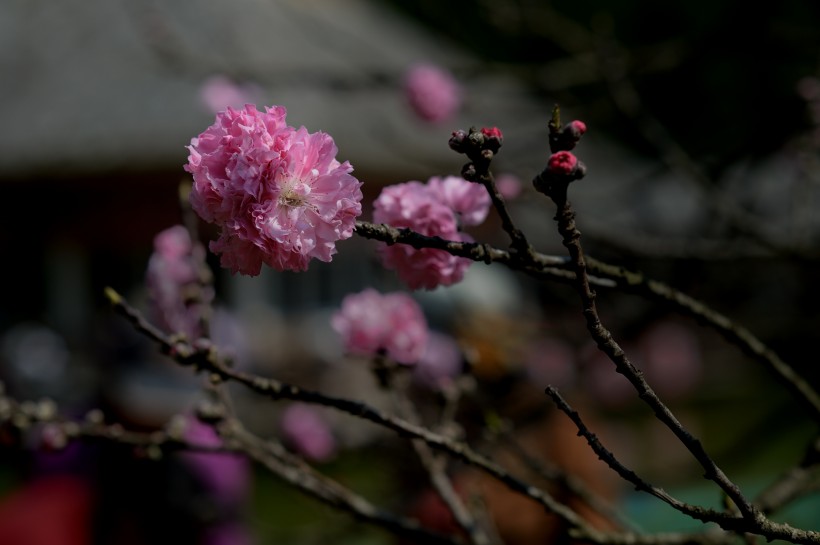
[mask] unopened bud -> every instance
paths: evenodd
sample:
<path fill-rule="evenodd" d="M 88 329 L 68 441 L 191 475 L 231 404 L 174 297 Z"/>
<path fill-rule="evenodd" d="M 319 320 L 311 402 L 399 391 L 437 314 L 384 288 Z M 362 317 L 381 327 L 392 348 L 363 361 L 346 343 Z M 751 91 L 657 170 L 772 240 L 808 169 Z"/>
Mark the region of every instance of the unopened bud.
<path fill-rule="evenodd" d="M 500 129 L 496 127 L 486 128 L 487 127 L 480 129 L 485 138 L 483 146 L 483 149 L 492 151 L 493 153 L 497 153 L 503 142 L 503 135 Z"/>
<path fill-rule="evenodd" d="M 461 175 L 465 180 L 473 182 L 476 181 L 477 174 L 475 166 L 473 163 L 466 163 L 462 169 Z"/>
<path fill-rule="evenodd" d="M 567 125 L 567 131 L 577 138 L 579 138 L 586 133 L 587 127 L 585 123 L 578 120 L 574 120 Z"/>
<path fill-rule="evenodd" d="M 550 142 L 550 147 L 553 152 L 564 151 L 568 151 L 574 149 L 583 135 L 587 132 L 587 126 L 583 121 L 577 120 L 573 120 L 565 125 L 559 130 L 552 127 L 549 138 Z"/>
<path fill-rule="evenodd" d="M 468 140 L 471 146 L 475 148 L 480 149 L 483 145 L 485 141 L 485 137 L 482 132 L 471 129 L 471 130 L 468 136 Z"/>
<path fill-rule="evenodd" d="M 450 148 L 459 153 L 464 153 L 465 149 L 465 141 L 467 138 L 467 132 L 463 130 L 457 130 L 452 132 L 452 135 L 448 143 Z"/>

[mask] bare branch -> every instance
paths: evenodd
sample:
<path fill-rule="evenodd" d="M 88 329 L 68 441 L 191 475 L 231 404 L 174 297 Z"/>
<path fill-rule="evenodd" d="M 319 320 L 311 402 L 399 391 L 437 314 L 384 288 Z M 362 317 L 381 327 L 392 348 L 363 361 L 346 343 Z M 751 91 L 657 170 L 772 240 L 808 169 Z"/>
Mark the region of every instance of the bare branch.
<path fill-rule="evenodd" d="M 232 420 L 224 432 L 226 439 L 235 442 L 239 448 L 251 458 L 265 467 L 292 486 L 322 502 L 354 516 L 357 520 L 383 528 L 399 536 L 417 540 L 422 543 L 446 545 L 455 545 L 463 543 L 459 538 L 439 534 L 423 528 L 418 521 L 395 515 L 378 508 L 361 496 L 332 479 L 320 473 L 301 459 L 288 452 L 280 443 L 272 440 L 265 441 L 248 432 L 236 420 Z"/>
<path fill-rule="evenodd" d="M 590 257 L 585 257 L 589 284 L 607 288 L 615 287 L 650 299 L 663 301 L 679 311 L 714 329 L 730 342 L 760 363 L 772 373 L 801 401 L 813 420 L 820 422 L 820 394 L 789 365 L 750 331 L 702 302 L 662 282 L 646 277 L 643 273 L 607 263 Z M 438 248 L 459 256 L 486 263 L 499 262 L 537 278 L 547 278 L 570 283 L 575 281 L 575 273 L 569 270 L 570 264 L 566 258 L 533 252 L 531 261 L 520 254 L 515 254 L 495 248 L 488 244 L 456 242 L 422 235 L 409 229 L 396 229 L 385 225 L 356 221 L 356 232 L 361 236 L 390 244 L 401 243 L 417 248 Z"/>

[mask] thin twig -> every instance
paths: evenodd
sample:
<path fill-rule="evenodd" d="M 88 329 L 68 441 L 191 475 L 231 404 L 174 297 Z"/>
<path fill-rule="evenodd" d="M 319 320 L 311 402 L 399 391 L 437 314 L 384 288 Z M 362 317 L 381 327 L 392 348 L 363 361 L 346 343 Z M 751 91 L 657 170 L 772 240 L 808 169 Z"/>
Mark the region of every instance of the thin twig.
<path fill-rule="evenodd" d="M 597 310 L 596 295 L 588 280 L 586 261 L 580 241 L 581 232 L 576 227 L 574 211 L 566 195 L 567 184 L 554 184 L 548 196 L 555 202 L 558 210 L 555 218 L 565 246 L 568 250 L 576 273 L 575 287 L 581 299 L 584 317 L 590 334 L 600 350 L 604 352 L 614 363 L 618 372 L 626 377 L 638 392 L 639 396 L 653 411 L 658 419 L 667 426 L 695 457 L 705 470 L 707 478 L 717 483 L 738 506 L 743 515 L 753 520 L 757 513 L 735 484 L 730 480 L 708 455 L 699 441 L 688 432 L 670 410 L 666 407 L 643 377 L 641 371 L 635 367 L 601 321 Z"/>
<path fill-rule="evenodd" d="M 318 472 L 303 460 L 291 454 L 278 442 L 271 440 L 263 440 L 244 429 L 238 421 L 232 420 L 226 428 L 225 437 L 235 442 L 239 448 L 251 458 L 265 467 L 289 484 L 324 503 L 348 513 L 360 521 L 383 528 L 398 536 L 416 540 L 420 543 L 430 544 L 453 545 L 462 544 L 461 540 L 453 536 L 442 535 L 426 529 L 417 521 L 392 514 L 376 507 L 366 499 L 334 480 Z"/>
<path fill-rule="evenodd" d="M 554 499 L 550 494 L 515 477 L 498 464 L 473 450 L 466 444 L 433 432 L 360 402 L 334 397 L 268 378 L 246 373 L 228 366 L 220 358 L 215 347 L 210 345 L 197 347 L 182 339 L 172 339 L 150 323 L 120 295 L 111 288 L 107 288 L 106 293 L 115 310 L 127 318 L 135 328 L 159 344 L 161 351 L 171 357 L 179 364 L 190 366 L 242 384 L 257 393 L 275 400 L 286 399 L 326 406 L 384 427 L 410 439 L 420 439 L 432 448 L 445 452 L 489 474 L 511 489 L 537 502 L 548 511 L 555 514 L 593 542 L 603 538 L 603 533 L 593 528 L 573 510 Z M 727 516 L 719 512 L 710 513 L 710 519 L 731 520 Z M 631 534 L 624 534 L 623 539 L 630 543 L 635 537 Z M 612 536 L 607 536 L 606 541 L 611 544 Z"/>
<path fill-rule="evenodd" d="M 579 430 L 579 435 L 584 437 L 591 448 L 597 456 L 622 478 L 633 485 L 636 490 L 646 492 L 666 503 L 675 509 L 693 518 L 701 519 L 704 509 L 700 507 L 682 502 L 661 488 L 646 482 L 632 470 L 628 468 L 617 459 L 612 452 L 605 448 L 596 435 L 589 430 L 579 415 L 563 398 L 553 386 L 548 386 L 545 391 L 559 409 L 569 417 Z"/>
<path fill-rule="evenodd" d="M 596 275 L 616 281 L 617 286 L 625 291 L 670 304 L 678 310 L 713 328 L 732 344 L 737 346 L 763 366 L 783 383 L 802 404 L 814 421 L 820 422 L 820 394 L 802 377 L 770 348 L 746 328 L 740 325 L 698 300 L 663 283 L 649 278 L 639 271 L 632 271 L 591 258 L 586 258 L 587 269 Z"/>
<path fill-rule="evenodd" d="M 618 521 L 625 527 L 633 531 L 638 531 L 636 524 L 632 521 L 627 519 L 624 514 L 619 512 L 617 508 L 605 499 L 588 488 L 584 482 L 573 474 L 567 472 L 553 464 L 548 464 L 532 455 L 523 447 L 510 430 L 505 429 L 501 433 L 506 445 L 510 447 L 515 455 L 523 461 L 532 472 L 547 482 L 553 482 L 581 500 L 588 506 L 599 514 Z"/>
<path fill-rule="evenodd" d="M 586 262 L 580 240 L 581 232 L 576 228 L 574 211 L 567 198 L 567 183 L 553 184 L 548 196 L 555 202 L 558 211 L 555 218 L 564 244 L 568 249 L 576 276 L 575 287 L 581 299 L 588 331 L 598 346 L 616 366 L 616 370 L 630 381 L 641 399 L 651 408 L 658 419 L 668 427 L 704 468 L 706 478 L 716 483 L 736 505 L 743 519 L 735 519 L 729 524 L 718 523 L 723 529 L 748 533 L 757 533 L 772 539 L 774 533 L 784 535 L 787 540 L 803 543 L 813 543 L 820 538 L 820 532 L 800 530 L 768 520 L 742 493 L 735 483 L 731 481 L 708 454 L 699 440 L 691 435 L 659 398 L 644 379 L 642 373 L 631 362 L 611 334 L 603 325 L 597 312 L 596 295 L 589 282 Z"/>
<path fill-rule="evenodd" d="M 816 438 L 811 444 L 799 465 L 788 470 L 756 497 L 754 503 L 765 514 L 769 515 L 798 498 L 808 493 L 820 490 L 820 438 Z"/>
<path fill-rule="evenodd" d="M 379 425 L 409 439 L 421 439 L 432 448 L 445 452 L 487 473 L 509 488 L 535 501 L 567 523 L 573 535 L 601 545 L 633 545 L 637 543 L 667 544 L 649 536 L 639 536 L 633 533 L 603 532 L 594 528 L 572 509 L 558 501 L 546 492 L 515 477 L 495 462 L 476 452 L 464 444 L 380 411 L 363 403 L 330 396 L 271 379 L 243 372 L 232 368 L 219 358 L 216 348 L 211 345 L 196 347 L 183 339 L 171 339 L 148 322 L 113 289 L 107 288 L 106 293 L 114 308 L 128 319 L 137 330 L 147 335 L 160 345 L 162 351 L 178 362 L 217 375 L 223 379 L 236 381 L 256 392 L 272 399 L 288 399 L 326 406 Z M 806 531 L 770 521 L 761 515 L 753 519 L 736 517 L 719 511 L 705 510 L 700 519 L 704 522 L 714 522 L 727 531 L 757 533 L 773 539 L 782 539 L 806 545 L 820 545 L 820 532 Z M 683 539 L 679 534 L 671 538 L 673 542 Z M 688 535 L 684 541 L 689 542 L 693 537 Z"/>
<path fill-rule="evenodd" d="M 464 531 L 473 545 L 491 545 L 490 537 L 480 526 L 473 515 L 466 507 L 456 491 L 451 480 L 446 472 L 446 459 L 440 454 L 434 453 L 430 447 L 423 441 L 419 439 L 412 439 L 411 443 L 422 465 L 428 473 L 431 483 L 442 500 L 447 506 L 457 523 Z M 388 373 L 388 386 L 399 414 L 409 422 L 415 425 L 421 425 L 421 419 L 412 403 L 406 394 L 406 377 L 397 376 L 393 373 Z"/>

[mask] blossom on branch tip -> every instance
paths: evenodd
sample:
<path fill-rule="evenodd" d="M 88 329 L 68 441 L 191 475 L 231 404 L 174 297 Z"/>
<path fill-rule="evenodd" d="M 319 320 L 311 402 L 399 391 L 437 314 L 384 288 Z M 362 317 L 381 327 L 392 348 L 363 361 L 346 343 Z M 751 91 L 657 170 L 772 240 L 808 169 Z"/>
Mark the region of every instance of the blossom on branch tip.
<path fill-rule="evenodd" d="M 435 65 L 423 63 L 412 66 L 405 74 L 404 83 L 405 96 L 411 108 L 422 120 L 433 123 L 439 123 L 453 118 L 461 107 L 462 99 L 462 89 L 451 73 Z"/>
<path fill-rule="evenodd" d="M 359 293 L 348 295 L 342 302 L 341 309 L 334 314 L 331 320 L 332 328 L 341 335 L 346 351 L 353 355 L 368 356 L 373 357 L 382 354 L 401 364 L 415 364 L 425 352 L 428 340 L 428 330 L 426 320 L 418 303 L 406 293 L 396 292 L 381 294 L 370 287 Z"/>
<path fill-rule="evenodd" d="M 211 250 L 221 255 L 221 264 L 235 273 L 258 275 L 263 263 L 278 270 L 305 271 L 313 258 L 329 263 L 336 252 L 335 242 L 352 236 L 356 217 L 361 214 L 361 183 L 350 174 L 353 170 L 349 163 L 336 161 L 337 148 L 331 136 L 321 132 L 310 133 L 303 127 L 297 129 L 286 124 L 286 109 L 280 106 L 268 107 L 263 113 L 248 103 L 243 109 L 228 108 L 217 115 L 215 123 L 190 142 L 188 163 L 184 168 L 193 175 L 194 182 L 190 198 L 191 206 L 201 218 L 222 228 L 220 238 L 210 244 Z"/>
<path fill-rule="evenodd" d="M 407 228 L 426 236 L 436 236 L 448 240 L 459 242 L 471 240 L 464 234 L 459 232 L 456 211 L 444 201 L 444 195 L 417 180 L 385 187 L 374 203 L 373 219 L 377 223 L 383 223 L 396 228 Z M 416 249 L 406 244 L 389 245 L 382 243 L 377 250 L 384 266 L 397 272 L 399 278 L 412 289 L 432 289 L 440 285 L 450 285 L 460 281 L 471 263 L 469 259 L 454 256 L 444 250 L 429 248 Z M 468 201 L 464 199 L 465 211 L 472 210 L 466 206 Z M 471 184 L 463 180 L 463 184 Z"/>

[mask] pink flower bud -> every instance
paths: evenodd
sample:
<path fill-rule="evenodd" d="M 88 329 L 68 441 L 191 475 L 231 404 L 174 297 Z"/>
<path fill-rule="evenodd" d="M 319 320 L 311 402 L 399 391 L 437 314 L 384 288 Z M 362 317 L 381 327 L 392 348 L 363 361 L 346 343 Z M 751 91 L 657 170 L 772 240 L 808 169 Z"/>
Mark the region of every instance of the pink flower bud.
<path fill-rule="evenodd" d="M 548 169 L 551 173 L 561 175 L 571 175 L 575 170 L 578 164 L 578 160 L 571 152 L 565 151 L 560 151 L 551 155 L 548 161 Z"/>
<path fill-rule="evenodd" d="M 575 120 L 569 123 L 570 129 L 578 136 L 585 134 L 587 130 L 587 126 L 583 121 Z"/>

